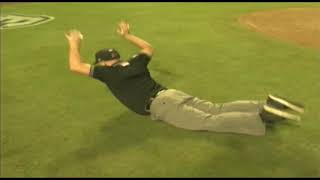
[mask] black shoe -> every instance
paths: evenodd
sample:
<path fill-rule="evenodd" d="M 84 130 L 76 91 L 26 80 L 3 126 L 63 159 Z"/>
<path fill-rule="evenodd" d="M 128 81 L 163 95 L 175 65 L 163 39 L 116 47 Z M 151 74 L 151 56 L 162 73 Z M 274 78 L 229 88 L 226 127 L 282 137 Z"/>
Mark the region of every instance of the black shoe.
<path fill-rule="evenodd" d="M 275 108 L 268 105 L 264 105 L 262 111 L 260 112 L 260 116 L 264 122 L 271 123 L 287 119 L 290 120 L 300 121 L 300 116 L 295 115 Z"/>
<path fill-rule="evenodd" d="M 302 104 L 295 102 L 293 102 L 281 97 L 272 95 L 269 95 L 266 104 L 278 109 L 282 110 L 287 109 L 291 109 L 302 114 L 303 112 L 304 114 L 304 106 Z"/>

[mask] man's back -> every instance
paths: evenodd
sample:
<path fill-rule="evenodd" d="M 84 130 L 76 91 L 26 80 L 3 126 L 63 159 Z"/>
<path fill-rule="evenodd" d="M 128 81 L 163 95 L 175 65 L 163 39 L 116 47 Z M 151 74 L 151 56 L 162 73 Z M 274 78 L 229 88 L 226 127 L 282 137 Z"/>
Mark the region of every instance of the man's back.
<path fill-rule="evenodd" d="M 139 53 L 139 54 L 130 59 L 129 64 L 125 66 L 117 65 L 112 67 L 95 65 L 97 66 L 92 66 L 90 74 L 93 78 L 97 79 L 106 84 L 115 97 L 123 104 L 130 109 L 139 114 L 145 115 L 149 115 L 150 113 L 144 110 L 151 96 L 166 88 L 153 80 L 147 67 L 147 66 L 151 59 L 148 55 L 143 53 Z"/>

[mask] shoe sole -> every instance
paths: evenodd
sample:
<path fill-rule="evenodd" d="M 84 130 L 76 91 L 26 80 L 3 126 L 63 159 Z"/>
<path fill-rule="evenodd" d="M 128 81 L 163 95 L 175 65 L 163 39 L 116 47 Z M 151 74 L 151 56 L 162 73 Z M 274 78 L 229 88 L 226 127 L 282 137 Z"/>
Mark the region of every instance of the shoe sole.
<path fill-rule="evenodd" d="M 263 105 L 265 106 L 263 107 L 265 111 L 266 110 L 268 112 L 283 118 L 292 120 L 299 121 L 301 120 L 300 116 L 294 115 L 287 112 L 282 111 L 271 107 L 267 105 Z"/>
<path fill-rule="evenodd" d="M 273 100 L 293 110 L 302 114 L 303 112 L 304 114 L 304 108 L 297 106 L 283 99 L 276 97 L 272 95 L 269 95 L 268 97 Z"/>

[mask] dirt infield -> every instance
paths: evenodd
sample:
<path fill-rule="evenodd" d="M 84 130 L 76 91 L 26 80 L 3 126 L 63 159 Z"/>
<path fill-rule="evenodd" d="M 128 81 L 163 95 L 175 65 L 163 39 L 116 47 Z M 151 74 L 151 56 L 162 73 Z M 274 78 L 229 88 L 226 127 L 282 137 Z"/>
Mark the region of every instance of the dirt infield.
<path fill-rule="evenodd" d="M 320 49 L 320 8 L 290 8 L 286 9 L 267 11 L 256 12 L 244 15 L 239 18 L 240 23 L 244 24 L 252 30 L 266 34 L 285 41 L 290 42 L 296 43 L 300 45 L 312 48 Z"/>

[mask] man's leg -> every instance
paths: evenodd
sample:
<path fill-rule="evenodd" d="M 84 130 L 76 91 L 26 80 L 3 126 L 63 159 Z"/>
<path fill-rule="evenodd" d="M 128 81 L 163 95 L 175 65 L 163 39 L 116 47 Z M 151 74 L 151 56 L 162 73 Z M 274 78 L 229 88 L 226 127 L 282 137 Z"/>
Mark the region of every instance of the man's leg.
<path fill-rule="evenodd" d="M 279 102 L 271 102 L 269 94 L 267 103 L 260 101 L 250 101 L 246 100 L 230 102 L 221 104 L 214 104 L 211 102 L 194 97 L 189 99 L 185 104 L 194 108 L 205 112 L 210 114 L 217 115 L 230 112 L 245 112 L 260 113 L 260 117 L 262 114 L 262 120 L 266 123 L 271 123 L 280 122 L 286 119 L 291 120 L 300 121 L 300 116 L 284 111 L 288 108 L 279 108 Z M 293 105 L 289 108 L 293 109 L 295 109 L 291 107 L 295 105 Z M 304 111 L 300 111 L 301 114 Z M 302 105 L 299 107 L 303 107 Z"/>
<path fill-rule="evenodd" d="M 209 101 L 208 101 L 195 97 L 189 99 L 186 103 L 186 105 L 190 106 L 205 112 L 208 113 L 216 115 L 221 113 L 232 112 L 252 112 L 256 113 L 260 112 L 265 102 L 259 101 L 250 101 L 248 100 L 236 101 L 225 103 L 220 104 L 216 103 L 215 104 Z"/>
<path fill-rule="evenodd" d="M 264 135 L 266 123 L 271 123 L 288 119 L 299 120 L 300 117 L 277 109 L 256 101 L 237 101 L 225 104 L 221 106 L 211 103 L 212 102 L 197 99 L 183 92 L 172 89 L 163 93 L 156 98 L 151 105 L 151 119 L 164 121 L 176 127 L 191 130 L 205 130 L 217 132 L 224 132 L 254 135 Z M 241 110 L 244 112 L 237 112 Z"/>
<path fill-rule="evenodd" d="M 252 135 L 265 135 L 265 125 L 257 112 L 231 112 L 221 113 L 217 115 L 210 114 L 195 108 L 187 105 L 183 105 L 179 107 L 173 112 L 170 112 L 165 115 L 162 120 L 176 127 L 191 130 L 204 130 L 217 132 L 234 133 Z"/>
<path fill-rule="evenodd" d="M 201 108 L 195 108 L 194 105 L 190 106 L 190 99 L 193 97 L 180 91 L 175 90 L 171 90 L 161 94 L 161 95 L 154 100 L 151 106 L 151 113 L 152 119 L 156 119 L 164 121 L 176 127 L 191 130 L 204 130 L 218 132 L 224 132 L 244 134 L 253 135 L 265 135 L 265 125 L 260 117 L 258 112 L 251 110 L 254 112 L 228 112 L 217 114 L 217 115 L 210 113 L 217 108 L 209 102 L 197 103 L 200 104 Z M 207 106 L 203 106 L 206 104 L 211 108 L 200 110 L 202 108 Z M 208 112 L 202 111 L 204 110 Z"/>

